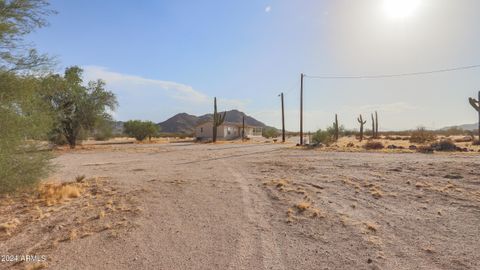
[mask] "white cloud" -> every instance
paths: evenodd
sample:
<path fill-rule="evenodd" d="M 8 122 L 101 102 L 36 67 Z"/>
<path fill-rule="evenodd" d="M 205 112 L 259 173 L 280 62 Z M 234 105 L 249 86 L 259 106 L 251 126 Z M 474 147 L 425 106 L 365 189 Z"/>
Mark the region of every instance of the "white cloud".
<path fill-rule="evenodd" d="M 94 80 L 99 78 L 105 81 L 109 84 L 116 85 L 123 85 L 122 89 L 137 91 L 139 87 L 144 88 L 148 88 L 152 91 L 161 90 L 166 92 L 172 98 L 193 103 L 205 103 L 209 101 L 208 96 L 203 93 L 196 90 L 191 86 L 175 82 L 149 79 L 138 76 L 118 73 L 111 71 L 104 67 L 94 66 L 86 66 L 84 68 L 86 80 Z"/>
<path fill-rule="evenodd" d="M 141 119 L 158 121 L 162 121 L 178 113 L 184 112 L 198 115 L 208 113 L 212 110 L 213 102 L 213 98 L 205 93 L 195 89 L 191 86 L 176 82 L 145 78 L 140 76 L 119 73 L 100 66 L 84 66 L 84 80 L 88 81 L 100 79 L 104 80 L 107 84 L 107 88 L 116 94 L 120 103 L 115 118 L 120 120 L 133 119 Z M 233 109 L 244 110 L 249 102 L 248 100 L 241 100 L 217 97 L 219 110 L 229 110 Z"/>
<path fill-rule="evenodd" d="M 268 13 L 271 11 L 272 7 L 269 5 L 265 7 L 265 12 Z"/>

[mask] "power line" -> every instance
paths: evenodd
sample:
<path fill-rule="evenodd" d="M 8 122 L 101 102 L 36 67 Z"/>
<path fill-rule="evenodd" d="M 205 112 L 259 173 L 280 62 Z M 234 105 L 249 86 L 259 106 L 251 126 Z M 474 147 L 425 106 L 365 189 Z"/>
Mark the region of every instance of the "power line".
<path fill-rule="evenodd" d="M 456 67 L 443 69 L 434 70 L 417 72 L 404 73 L 392 74 L 367 75 L 347 76 L 342 75 L 338 76 L 318 75 L 315 76 L 305 75 L 306 78 L 319 79 L 366 79 L 389 78 L 402 77 L 415 76 L 432 74 L 466 70 L 471 69 L 480 68 L 480 64 L 476 64 L 478 65 L 473 65 Z"/>

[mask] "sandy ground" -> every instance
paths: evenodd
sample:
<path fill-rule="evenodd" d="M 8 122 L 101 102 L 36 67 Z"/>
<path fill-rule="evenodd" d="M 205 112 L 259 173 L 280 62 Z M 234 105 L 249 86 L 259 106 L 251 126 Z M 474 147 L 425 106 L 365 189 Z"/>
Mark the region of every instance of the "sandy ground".
<path fill-rule="evenodd" d="M 480 180 L 478 176 L 480 161 L 478 154 L 468 153 L 446 154 L 339 152 L 297 149 L 290 144 L 208 144 L 176 143 L 172 144 L 127 144 L 65 152 L 55 159 L 58 169 L 55 179 L 70 180 L 77 175 L 85 175 L 89 178 L 107 180 L 108 189 L 101 198 L 113 198 L 115 204 L 124 203 L 123 209 L 140 209 L 134 213 L 119 215 L 120 210 L 107 212 L 106 221 L 123 223 L 112 236 L 112 229 L 97 229 L 86 237 L 71 239 L 36 251 L 47 253 L 49 269 L 480 269 Z M 0 254 L 22 254 L 22 243 L 41 245 L 52 229 L 34 231 L 36 222 L 11 237 L 0 241 Z M 88 216 L 90 212 L 74 205 L 81 197 L 71 202 L 62 222 L 81 231 L 81 226 L 67 218 L 75 215 Z M 93 215 L 106 206 L 101 202 L 95 205 Z M 52 225 L 56 219 L 46 218 L 40 221 Z M 0 263 L 0 268 L 10 267 L 10 264 Z"/>

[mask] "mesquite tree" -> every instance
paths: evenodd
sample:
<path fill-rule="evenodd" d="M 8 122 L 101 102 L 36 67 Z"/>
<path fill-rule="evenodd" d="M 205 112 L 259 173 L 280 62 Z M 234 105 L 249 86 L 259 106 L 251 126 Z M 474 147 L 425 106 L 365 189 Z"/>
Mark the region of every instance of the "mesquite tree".
<path fill-rule="evenodd" d="M 216 142 L 217 138 L 217 128 L 224 123 L 226 115 L 226 111 L 222 114 L 217 112 L 217 101 L 215 96 L 214 101 L 214 105 L 213 124 L 213 136 L 212 141 L 215 142 Z"/>
<path fill-rule="evenodd" d="M 479 127 L 478 131 L 479 141 L 480 139 L 480 90 L 478 93 L 478 100 L 477 100 L 473 98 L 469 98 L 469 101 L 473 108 L 478 112 L 479 118 Z"/>
<path fill-rule="evenodd" d="M 78 67 L 74 66 L 66 69 L 63 77 L 57 74 L 50 75 L 42 81 L 42 85 L 44 98 L 50 106 L 53 113 L 54 121 L 54 127 L 51 133 L 51 139 L 55 142 L 55 138 L 64 137 L 72 149 L 75 148 L 77 141 L 79 141 L 81 132 L 92 132 L 102 120 L 109 120 L 112 118 L 108 111 L 114 111 L 118 104 L 115 95 L 111 92 L 105 89 L 105 84 L 102 80 L 90 81 L 86 87 L 83 84 L 82 74 L 83 70 Z"/>
<path fill-rule="evenodd" d="M 359 137 L 360 142 L 363 141 L 363 137 L 364 125 L 366 124 L 366 120 L 363 120 L 363 118 L 361 114 L 360 115 L 357 119 L 358 123 L 359 121 L 360 127 L 360 139 Z"/>

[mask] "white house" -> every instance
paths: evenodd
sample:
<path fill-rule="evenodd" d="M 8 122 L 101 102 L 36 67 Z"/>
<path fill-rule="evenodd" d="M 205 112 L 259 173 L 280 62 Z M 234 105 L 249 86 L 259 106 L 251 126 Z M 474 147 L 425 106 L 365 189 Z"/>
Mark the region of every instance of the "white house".
<path fill-rule="evenodd" d="M 240 138 L 242 137 L 242 123 L 238 123 L 224 122 L 223 124 L 217 127 L 217 139 L 224 140 L 228 140 Z M 203 122 L 196 126 L 195 130 L 196 138 L 203 140 L 208 139 L 213 139 L 213 124 L 212 120 L 207 122 Z M 257 127 L 253 126 L 245 125 L 245 137 L 249 138 L 254 137 L 262 137 L 262 127 Z"/>

